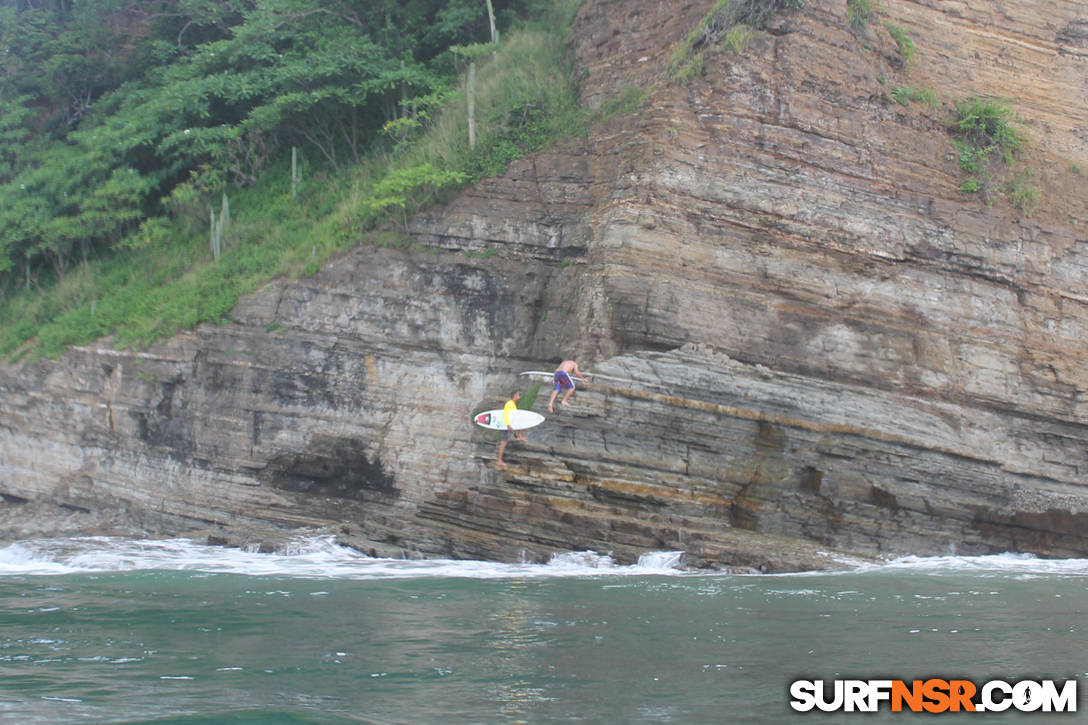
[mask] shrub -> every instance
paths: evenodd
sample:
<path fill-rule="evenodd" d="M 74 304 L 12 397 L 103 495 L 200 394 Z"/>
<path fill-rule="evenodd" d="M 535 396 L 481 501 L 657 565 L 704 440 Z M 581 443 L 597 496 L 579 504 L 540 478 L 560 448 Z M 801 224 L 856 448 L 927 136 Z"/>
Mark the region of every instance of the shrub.
<path fill-rule="evenodd" d="M 616 116 L 632 113 L 639 109 L 648 97 L 652 89 L 648 88 L 644 89 L 634 85 L 626 85 L 617 96 L 605 100 L 601 103 L 596 115 L 602 120 L 608 120 Z"/>
<path fill-rule="evenodd" d="M 867 24 L 870 16 L 873 11 L 873 5 L 872 0 L 847 0 L 847 17 L 850 25 L 853 30 L 858 31 L 862 30 Z"/>
<path fill-rule="evenodd" d="M 961 169 L 970 175 L 960 188 L 966 193 L 985 192 L 989 187 L 990 167 L 995 157 L 1008 168 L 1016 165 L 1016 158 L 1026 144 L 1026 134 L 1014 125 L 1021 123 L 1014 118 L 1008 102 L 1003 100 L 973 97 L 955 104 L 956 115 L 950 124 Z M 1029 182 L 1030 172 L 1023 168 L 1004 189 L 1009 199 L 1026 214 L 1030 214 L 1039 204 L 1039 192 Z"/>
<path fill-rule="evenodd" d="M 913 41 L 905 31 L 899 26 L 891 23 L 887 23 L 886 27 L 890 34 L 896 41 L 898 46 L 899 52 L 905 63 L 909 64 L 914 59 L 916 51 Z"/>
<path fill-rule="evenodd" d="M 924 88 L 912 90 L 911 99 L 919 101 L 931 108 L 936 108 L 939 104 L 939 103 L 936 93 L 930 89 Z"/>
<path fill-rule="evenodd" d="M 722 47 L 739 55 L 744 54 L 755 32 L 751 27 L 745 24 L 737 24 L 728 31 L 721 43 Z"/>
<path fill-rule="evenodd" d="M 910 86 L 901 86 L 891 90 L 890 94 L 895 101 L 901 105 L 908 106 L 911 101 L 919 101 L 931 108 L 935 108 L 938 104 L 937 96 L 932 90 L 928 89 L 917 88 Z"/>
<path fill-rule="evenodd" d="M 1006 187 L 1006 193 L 1010 201 L 1026 216 L 1030 216 L 1038 207 L 1041 197 L 1041 192 L 1031 182 L 1031 171 L 1026 168 L 1020 168 Z"/>
<path fill-rule="evenodd" d="M 956 136 L 972 148 L 984 151 L 986 155 L 998 150 L 1006 163 L 1011 163 L 1015 154 L 1020 151 L 1026 140 L 1024 133 L 1012 125 L 1014 119 L 1007 101 L 999 99 L 972 98 L 955 103 L 957 116 L 950 124 Z"/>

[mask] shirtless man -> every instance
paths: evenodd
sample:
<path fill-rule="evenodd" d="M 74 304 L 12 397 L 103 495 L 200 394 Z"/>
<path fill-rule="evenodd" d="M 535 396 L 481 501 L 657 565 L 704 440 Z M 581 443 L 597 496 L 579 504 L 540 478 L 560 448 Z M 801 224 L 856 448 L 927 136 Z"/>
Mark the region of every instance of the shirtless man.
<path fill-rule="evenodd" d="M 560 390 L 566 391 L 560 402 L 561 405 L 566 406 L 568 400 L 575 391 L 574 378 L 584 379 L 585 375 L 580 371 L 577 362 L 573 360 L 565 360 L 558 367 L 553 376 L 554 389 L 549 400 L 547 408 L 549 413 L 554 413 L 554 402 Z"/>

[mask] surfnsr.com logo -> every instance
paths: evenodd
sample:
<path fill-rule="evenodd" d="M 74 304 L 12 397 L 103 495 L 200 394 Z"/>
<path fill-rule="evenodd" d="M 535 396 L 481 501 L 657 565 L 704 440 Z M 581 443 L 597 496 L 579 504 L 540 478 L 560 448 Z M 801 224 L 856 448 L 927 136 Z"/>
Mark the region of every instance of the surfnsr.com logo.
<path fill-rule="evenodd" d="M 790 706 L 794 711 L 805 712 L 816 710 L 827 712 L 875 712 L 887 706 L 892 712 L 919 712 L 934 713 L 957 712 L 1001 712 L 1011 710 L 1022 712 L 1077 712 L 1077 680 L 1023 680 L 1012 683 L 1000 680 L 991 680 L 980 685 L 968 680 L 931 678 L 913 681 L 868 679 L 822 680 L 797 680 L 790 684 Z"/>

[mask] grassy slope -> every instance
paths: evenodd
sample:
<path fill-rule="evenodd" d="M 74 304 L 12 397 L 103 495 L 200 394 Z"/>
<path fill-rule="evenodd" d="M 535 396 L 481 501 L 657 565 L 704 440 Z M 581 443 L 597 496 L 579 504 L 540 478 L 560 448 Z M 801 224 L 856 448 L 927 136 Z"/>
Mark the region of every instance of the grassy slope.
<path fill-rule="evenodd" d="M 580 0 L 557 3 L 558 18 L 509 34 L 495 59 L 481 63 L 477 83 L 477 149 L 468 149 L 464 92 L 455 93 L 411 138 L 336 176 L 318 171 L 305 176 L 297 198 L 292 198 L 287 159 L 267 170 L 255 187 L 228 190 L 232 222 L 224 240 L 222 257 L 215 261 L 210 250 L 208 216 L 213 207 L 218 214 L 220 199 L 202 199 L 176 204 L 169 219 L 150 224 L 132 237 L 129 249 L 108 258 L 91 260 L 41 289 L 10 291 L 0 303 L 0 354 L 10 359 L 31 356 L 59 356 L 67 347 L 112 334 L 117 346 L 142 346 L 205 322 L 224 320 L 242 296 L 275 277 L 313 274 L 332 255 L 360 243 L 408 244 L 400 229 L 408 215 L 443 198 L 453 187 L 502 172 L 511 159 L 542 148 L 562 136 L 582 133 L 592 119 L 580 109 L 564 42 Z"/>

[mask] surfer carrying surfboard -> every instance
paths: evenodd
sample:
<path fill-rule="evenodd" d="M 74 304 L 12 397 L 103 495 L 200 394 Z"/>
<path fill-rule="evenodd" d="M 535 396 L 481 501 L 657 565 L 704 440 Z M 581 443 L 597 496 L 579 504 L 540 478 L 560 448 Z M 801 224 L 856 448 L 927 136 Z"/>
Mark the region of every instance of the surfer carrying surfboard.
<path fill-rule="evenodd" d="M 549 413 L 554 413 L 553 404 L 560 390 L 566 390 L 560 402 L 561 405 L 566 406 L 568 400 L 575 391 L 574 377 L 584 379 L 584 375 L 579 369 L 577 362 L 573 360 L 564 360 L 558 367 L 553 375 L 554 388 L 548 403 L 547 409 Z"/>
<path fill-rule="evenodd" d="M 497 464 L 504 467 L 503 454 L 508 442 L 511 430 L 511 425 L 510 414 L 517 409 L 517 402 L 520 397 L 520 391 L 514 391 L 510 399 L 505 404 L 503 410 L 503 418 L 506 428 L 502 433 L 502 438 L 499 446 Z M 522 430 L 515 430 L 517 440 L 524 442 L 527 441 Z"/>

